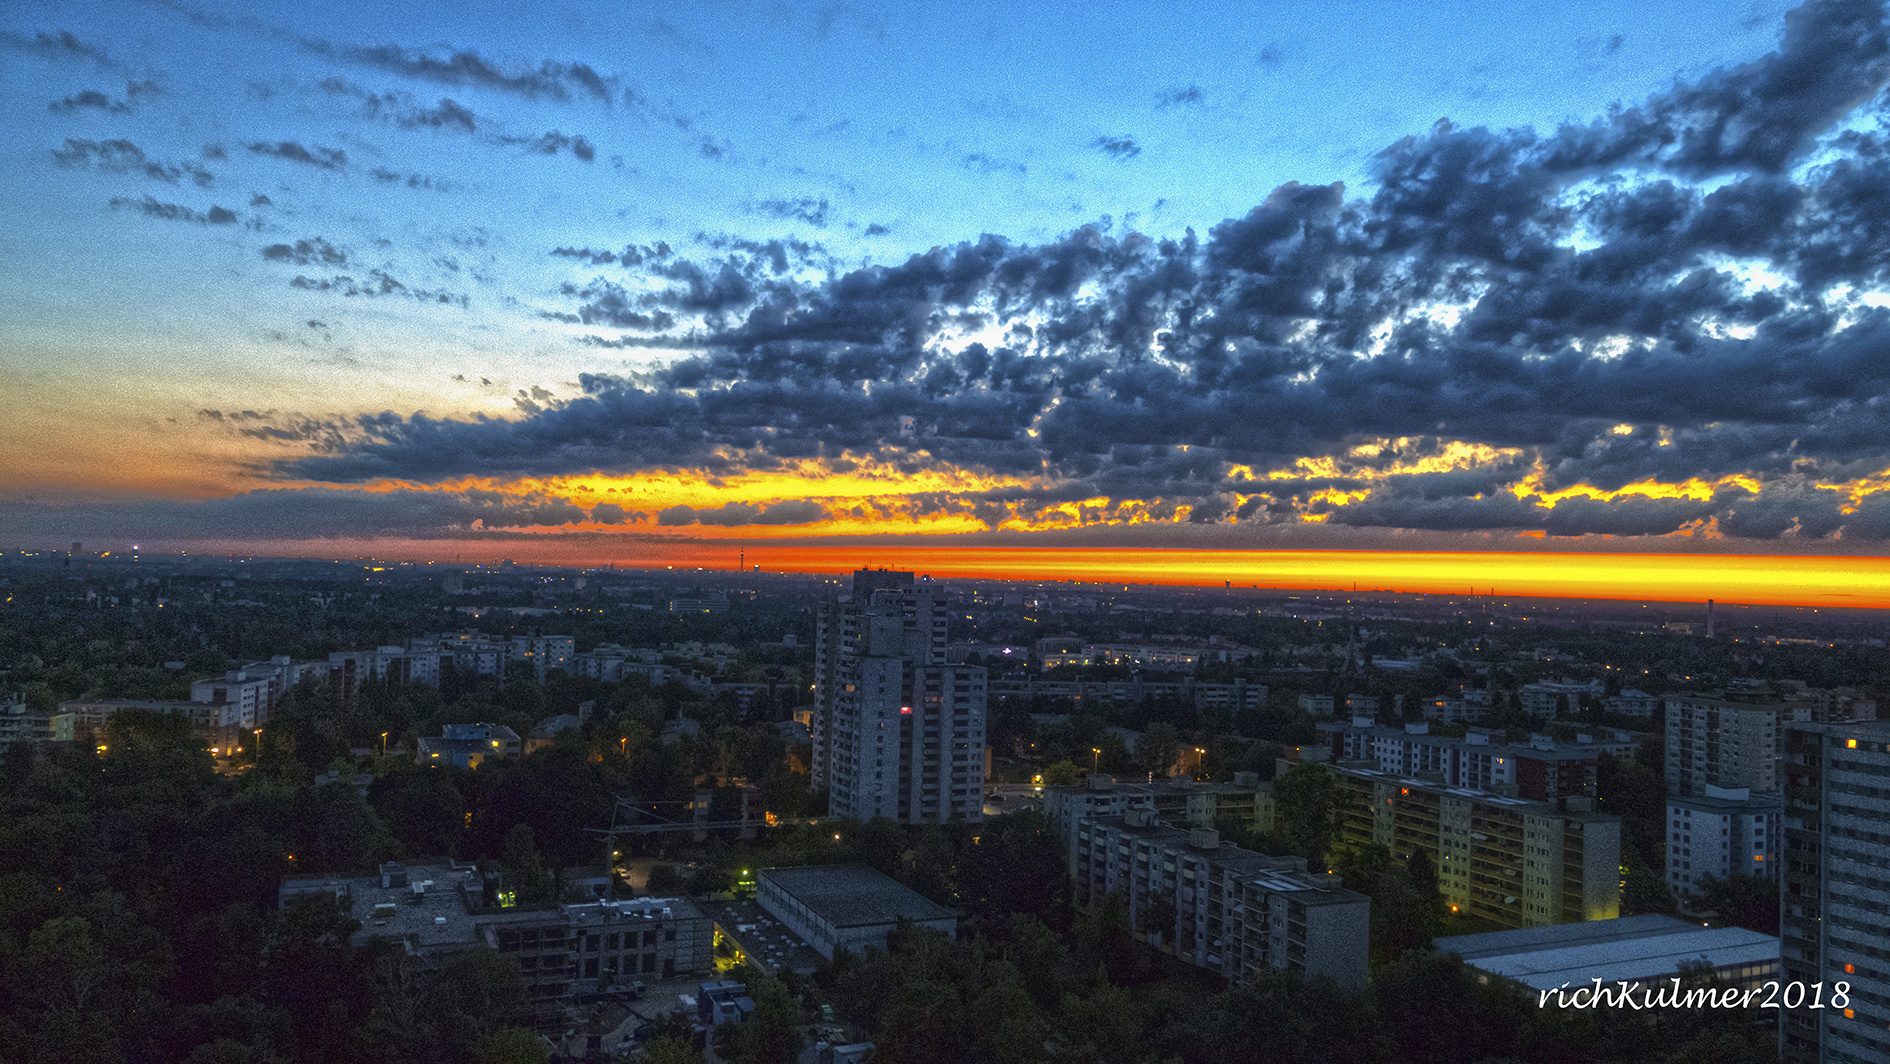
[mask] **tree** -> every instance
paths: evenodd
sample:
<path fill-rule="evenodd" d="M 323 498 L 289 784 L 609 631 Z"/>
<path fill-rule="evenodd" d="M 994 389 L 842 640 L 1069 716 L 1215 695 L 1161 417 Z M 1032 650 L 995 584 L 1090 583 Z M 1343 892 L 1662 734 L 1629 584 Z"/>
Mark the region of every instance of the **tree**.
<path fill-rule="evenodd" d="M 686 879 L 674 864 L 662 862 L 651 866 L 646 883 L 646 889 L 652 894 L 669 894 L 681 892 L 686 886 Z"/>
<path fill-rule="evenodd" d="M 1706 904 L 1728 923 L 1769 935 L 1777 935 L 1780 929 L 1779 888 L 1777 884 L 1758 877 L 1743 875 L 1734 875 L 1725 879 L 1707 878 L 1702 891 Z"/>
<path fill-rule="evenodd" d="M 481 1038 L 477 1044 L 473 1059 L 478 1064 L 549 1064 L 552 1049 L 541 1036 L 526 1028 L 512 1026 L 501 1028 Z"/>
<path fill-rule="evenodd" d="M 1438 916 L 1434 872 L 1426 858 L 1422 867 L 1429 872 L 1431 887 L 1428 895 L 1413 881 L 1409 861 L 1399 863 L 1384 845 L 1374 844 L 1344 856 L 1337 867 L 1345 879 L 1346 887 L 1370 897 L 1370 947 L 1375 960 L 1382 963 L 1394 960 L 1408 950 L 1428 945 Z"/>
<path fill-rule="evenodd" d="M 1279 824 L 1294 854 L 1307 858 L 1309 867 L 1316 871 L 1325 868 L 1328 851 L 1337 839 L 1339 825 L 1340 782 L 1334 774 L 1318 764 L 1300 762 L 1274 781 L 1273 792 Z"/>
<path fill-rule="evenodd" d="M 553 900 L 554 886 L 539 857 L 533 830 L 529 824 L 517 824 L 509 831 L 505 839 L 502 862 L 504 869 L 506 886 L 515 892 L 517 902 L 536 902 Z"/>
<path fill-rule="evenodd" d="M 636 1056 L 640 1064 L 703 1064 L 703 1055 L 696 1047 L 672 1034 L 662 1034 L 643 1043 L 643 1056 Z"/>
<path fill-rule="evenodd" d="M 637 1058 L 641 1064 L 703 1064 L 705 1056 L 682 1038 L 666 1034 L 653 1038 L 644 1044 L 642 1054 Z"/>
<path fill-rule="evenodd" d="M 1137 744 L 1136 757 L 1139 766 L 1159 779 L 1165 776 L 1176 759 L 1176 750 L 1180 742 L 1180 734 L 1173 726 L 1164 721 L 1158 721 L 1145 728 Z"/>
<path fill-rule="evenodd" d="M 780 980 L 764 974 L 752 973 L 746 981 L 749 996 L 755 1003 L 755 1010 L 737 1028 L 730 1055 L 735 1064 L 794 1064 L 803 1048 L 800 1030 L 801 1020 L 799 1010 L 784 984 Z"/>
<path fill-rule="evenodd" d="M 1064 759 L 1050 765 L 1043 772 L 1043 782 L 1046 787 L 1072 786 L 1080 782 L 1083 777 L 1082 770 L 1073 760 Z"/>

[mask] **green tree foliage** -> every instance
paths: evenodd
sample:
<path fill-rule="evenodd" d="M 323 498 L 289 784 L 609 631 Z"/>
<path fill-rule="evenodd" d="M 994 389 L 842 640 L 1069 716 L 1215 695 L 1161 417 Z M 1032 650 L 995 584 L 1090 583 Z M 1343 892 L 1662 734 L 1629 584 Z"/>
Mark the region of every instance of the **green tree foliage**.
<path fill-rule="evenodd" d="M 1076 764 L 1073 760 L 1066 759 L 1055 762 L 1046 767 L 1043 773 L 1043 782 L 1046 787 L 1072 786 L 1080 782 L 1084 776 L 1084 769 Z"/>
<path fill-rule="evenodd" d="M 517 824 L 506 835 L 502 862 L 506 886 L 515 893 L 519 903 L 532 903 L 554 900 L 555 890 L 552 878 L 544 866 L 538 852 L 533 830 L 529 824 Z"/>
<path fill-rule="evenodd" d="M 1165 721 L 1157 721 L 1144 729 L 1136 747 L 1137 768 L 1152 775 L 1158 780 L 1165 778 L 1169 769 L 1175 762 L 1176 750 L 1181 740 L 1180 732 Z"/>
<path fill-rule="evenodd" d="M 803 1047 L 800 1029 L 802 1022 L 799 1006 L 779 979 L 751 971 L 745 981 L 749 996 L 755 1003 L 755 1011 L 741 1022 L 729 1043 L 718 1041 L 718 1047 L 733 1064 L 795 1064 Z"/>
<path fill-rule="evenodd" d="M 1307 858 L 1309 867 L 1316 870 L 1325 868 L 1328 853 L 1336 840 L 1340 828 L 1339 805 L 1341 798 L 1340 782 L 1334 774 L 1317 764 L 1302 763 L 1295 765 L 1274 781 L 1273 792 L 1280 831 L 1295 854 Z"/>
<path fill-rule="evenodd" d="M 993 922 L 1003 921 L 1013 914 L 1030 918 L 1046 926 L 1067 926 L 1069 877 L 1062 853 L 1062 844 L 1042 812 L 1026 810 L 991 820 L 983 826 L 978 843 L 964 848 L 958 861 L 958 899 L 970 915 Z"/>
<path fill-rule="evenodd" d="M 503 1027 L 480 1038 L 470 1059 L 479 1064 L 550 1064 L 551 1048 L 542 1036 L 528 1029 L 519 1027 Z"/>
<path fill-rule="evenodd" d="M 1428 945 L 1440 922 L 1435 870 L 1423 859 L 1415 876 L 1409 861 L 1398 861 L 1385 846 L 1375 844 L 1341 858 L 1337 866 L 1348 888 L 1370 897 L 1370 948 L 1374 961 L 1381 964 L 1395 960 L 1405 952 Z M 1417 880 L 1428 869 L 1428 892 Z"/>
<path fill-rule="evenodd" d="M 658 1035 L 644 1044 L 642 1054 L 637 1058 L 641 1064 L 704 1064 L 704 1054 L 696 1049 L 683 1037 L 671 1035 Z"/>
<path fill-rule="evenodd" d="M 1725 922 L 1769 935 L 1778 935 L 1780 928 L 1780 887 L 1775 883 L 1755 876 L 1735 875 L 1722 880 L 1709 877 L 1702 892 L 1706 904 Z"/>

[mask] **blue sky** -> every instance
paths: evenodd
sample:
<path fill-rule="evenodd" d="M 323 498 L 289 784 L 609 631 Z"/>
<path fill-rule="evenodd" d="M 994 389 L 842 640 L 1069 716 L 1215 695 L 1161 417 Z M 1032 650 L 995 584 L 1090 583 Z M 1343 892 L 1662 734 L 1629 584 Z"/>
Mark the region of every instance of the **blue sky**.
<path fill-rule="evenodd" d="M 957 301 L 941 288 L 893 315 L 933 315 L 910 360 L 849 378 L 848 360 L 880 358 L 894 318 L 781 339 L 843 391 L 912 386 L 973 348 L 1039 360 L 1090 359 L 1060 339 L 1072 306 L 1114 304 L 1161 256 L 1208 276 L 1260 205 L 1358 236 L 1345 264 L 1320 267 L 1358 292 L 1379 261 L 1410 291 L 1381 301 L 1346 357 L 1374 361 L 1413 312 L 1444 331 L 1497 313 L 1523 259 L 1492 251 L 1508 225 L 1570 255 L 1627 248 L 1614 198 L 1666 182 L 1706 225 L 1715 192 L 1786 180 L 1815 198 L 1831 164 L 1870 156 L 1840 135 L 1880 129 L 1877 5 L 1816 4 L 1799 20 L 1842 75 L 1796 85 L 1784 4 L 1420 4 L 947 6 L 701 5 L 686 10 L 508 4 L 192 5 L 15 4 L 0 31 L 0 189 L 15 206 L 0 247 L 0 381 L 23 407 L 0 437 L 0 493 L 53 514 L 15 525 L 24 533 L 73 518 L 109 529 L 115 504 L 244 498 L 260 536 L 333 485 L 480 486 L 591 512 L 566 481 L 576 477 L 774 478 L 727 503 L 836 518 L 835 498 L 781 487 L 873 466 L 893 478 L 946 468 L 972 486 L 956 501 L 856 507 L 855 522 L 975 514 L 985 529 L 1039 528 L 1053 509 L 1088 523 L 1319 524 L 1344 510 L 1378 531 L 1653 535 L 1730 516 L 1722 495 L 1746 475 L 1778 497 L 1825 499 L 1793 463 L 1811 456 L 1829 483 L 1866 484 L 1885 456 L 1846 444 L 1807 457 L 1779 410 L 1650 411 L 1625 394 L 1547 435 L 1439 420 L 1422 440 L 1394 417 L 1249 438 L 1175 431 L 1172 449 L 1212 449 L 1216 468 L 1186 462 L 1134 485 L 1104 472 L 1147 468 L 1163 433 L 1137 424 L 1135 390 L 1118 364 L 1108 394 L 1129 435 L 1018 459 L 949 443 L 935 387 L 887 434 L 769 444 L 780 425 L 812 416 L 793 402 L 694 450 L 598 443 L 599 396 L 624 388 L 663 400 L 759 385 L 757 316 L 888 311 L 884 292 L 853 300 L 920 256 L 1000 236 L 1011 264 L 1094 241 L 1098 264 L 1050 306 L 1022 306 L 994 286 Z M 1449 223 L 1496 234 L 1411 261 L 1390 232 L 1421 210 L 1384 187 L 1419 180 L 1452 147 L 1489 153 L 1472 185 L 1530 190 L 1522 214 Z M 1641 308 L 1634 322 L 1508 334 L 1508 358 L 1607 362 L 1666 343 L 1696 363 L 1678 322 L 1715 344 L 1757 344 L 1761 311 L 1726 308 L 1710 321 Z M 1636 283 L 1642 296 L 1706 269 L 1744 295 L 1794 286 L 1793 308 L 1876 292 L 1878 275 L 1791 274 L 1788 251 L 1707 238 Z M 1493 488 L 1563 515 L 1439 515 L 1390 504 L 1386 480 L 1495 466 Z M 967 430 L 962 439 L 1068 440 L 1079 395 L 1067 361 L 1015 426 Z M 1229 352 L 1248 342 L 1310 357 L 1339 319 L 1332 288 L 1288 323 L 1214 333 Z M 1788 129 L 1789 149 L 1650 147 L 1619 109 L 1692 136 Z M 1581 456 L 1623 438 L 1656 447 L 1708 436 L 1688 460 L 1607 473 Z M 1311 362 L 1262 394 L 1216 384 L 1210 403 L 1298 406 L 1334 369 Z M 1560 129 L 1625 146 L 1567 166 L 1544 154 Z M 379 517 L 363 534 L 462 534 L 473 527 L 428 508 L 414 526 Z M 1205 379 L 1201 352 L 1163 354 L 1149 354 L 1184 386 Z M 1570 516 L 1685 498 L 1656 521 Z M 1274 191 L 1290 182 L 1331 188 L 1323 206 Z M 1731 424 L 1771 465 L 1726 454 Z M 1240 488 L 1285 472 L 1297 479 L 1285 495 Z M 1859 395 L 1781 398 L 1780 405 L 1869 403 Z M 521 434 L 559 461 L 511 460 Z M 618 409 L 618 441 L 653 415 Z M 1550 182 L 1506 178 L 1523 155 Z M 1196 312 L 1170 303 L 1160 312 L 1185 325 Z M 713 373 L 667 369 L 700 357 Z M 1439 502 L 1432 480 L 1412 499 Z"/>

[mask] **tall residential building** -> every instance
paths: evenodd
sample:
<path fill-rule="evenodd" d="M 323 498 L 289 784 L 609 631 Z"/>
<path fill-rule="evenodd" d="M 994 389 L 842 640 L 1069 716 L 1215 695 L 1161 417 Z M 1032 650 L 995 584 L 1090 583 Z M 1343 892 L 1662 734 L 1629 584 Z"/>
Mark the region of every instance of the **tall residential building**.
<path fill-rule="evenodd" d="M 1776 793 L 1779 789 L 1778 766 L 1782 725 L 1792 717 L 1786 705 L 1759 694 L 1732 693 L 1730 697 L 1672 693 L 1666 697 L 1666 774 L 1669 794 L 1684 796 L 1703 794 L 1706 784 L 1724 788 L 1745 788 L 1754 793 Z"/>
<path fill-rule="evenodd" d="M 1222 842 L 1214 828 L 1181 829 L 1160 824 L 1149 809 L 1135 809 L 1122 816 L 1090 817 L 1079 822 L 1075 843 L 1075 895 L 1078 906 L 1092 907 L 1113 891 L 1125 897 L 1131 923 L 1152 945 L 1239 984 L 1270 968 L 1332 978 L 1342 986 L 1363 987 L 1366 978 L 1370 899 L 1344 888 L 1338 875 L 1307 872 L 1303 858 L 1265 856 Z"/>
<path fill-rule="evenodd" d="M 1707 784 L 1699 796 L 1672 796 L 1667 799 L 1668 838 L 1665 881 L 1675 896 L 1700 895 L 1708 878 L 1723 880 L 1733 875 L 1751 876 L 1777 881 L 1782 821 L 1779 795 L 1771 794 L 1752 795 L 1746 788 L 1722 788 Z"/>
<path fill-rule="evenodd" d="M 1785 985 L 1822 983 L 1824 1008 L 1780 1008 L 1781 1047 L 1786 1060 L 1796 1063 L 1872 1064 L 1890 1058 L 1890 899 L 1882 886 L 1890 875 L 1890 722 L 1794 723 L 1786 727 L 1784 747 L 1784 850 L 1781 926 Z M 1834 996 L 1839 982 L 1847 984 L 1842 1003 Z"/>
<path fill-rule="evenodd" d="M 815 667 L 814 776 L 828 785 L 832 815 L 862 820 L 885 816 L 902 823 L 981 820 L 987 689 L 985 668 L 946 664 L 945 593 L 928 579 L 915 581 L 911 572 L 856 571 L 851 593 L 824 603 L 819 610 Z"/>
<path fill-rule="evenodd" d="M 1441 893 L 1452 908 L 1506 927 L 1524 927 L 1613 918 L 1619 915 L 1620 817 L 1595 812 L 1593 798 L 1567 797 L 1548 803 L 1492 794 L 1387 773 L 1355 764 L 1335 769 L 1342 783 L 1341 827 L 1343 845 L 1355 848 L 1381 843 L 1400 859 L 1422 850 L 1436 865 Z"/>
<path fill-rule="evenodd" d="M 1241 772 L 1229 783 L 1200 783 L 1187 776 L 1175 776 L 1162 783 L 1121 782 L 1106 774 L 1091 774 L 1084 785 L 1050 788 L 1044 792 L 1044 811 L 1060 837 L 1069 856 L 1071 875 L 1076 875 L 1076 843 L 1081 824 L 1089 818 L 1127 815 L 1132 811 L 1148 811 L 1159 821 L 1198 828 L 1213 828 L 1224 819 L 1250 830 L 1275 831 L 1275 810 L 1270 781 L 1260 781 L 1257 774 Z"/>

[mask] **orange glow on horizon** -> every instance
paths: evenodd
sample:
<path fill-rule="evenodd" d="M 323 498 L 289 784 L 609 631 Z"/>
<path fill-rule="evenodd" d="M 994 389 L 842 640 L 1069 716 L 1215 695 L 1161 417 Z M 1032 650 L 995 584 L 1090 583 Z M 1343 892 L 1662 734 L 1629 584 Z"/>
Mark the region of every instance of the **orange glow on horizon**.
<path fill-rule="evenodd" d="M 930 535 L 906 540 L 832 544 L 684 539 L 614 543 L 544 537 L 544 542 L 420 540 L 315 540 L 273 544 L 266 554 L 303 557 L 374 557 L 471 566 L 511 558 L 527 564 L 599 566 L 609 563 L 622 569 L 736 571 L 737 549 L 745 551 L 747 564 L 767 572 L 844 573 L 865 567 L 909 570 L 942 578 L 1176 585 L 1272 589 L 1366 591 L 1488 596 L 1493 588 L 1497 598 L 1588 598 L 1639 601 L 1716 601 L 1733 604 L 1890 608 L 1890 558 L 1878 556 L 1808 556 L 1728 554 L 1215 549 L 949 545 Z M 226 546 L 253 551 L 254 544 Z"/>
<path fill-rule="evenodd" d="M 910 547 L 774 547 L 750 549 L 749 560 L 775 570 L 844 571 L 867 563 L 911 569 L 936 576 L 1017 580 L 1063 580 L 1273 588 L 1344 589 L 1453 594 L 1494 587 L 1498 597 L 1556 597 L 1693 601 L 1711 598 L 1732 603 L 1890 608 L 1890 558 L 1874 557 L 1748 555 L 1248 550 L 951 547 L 914 544 Z"/>

